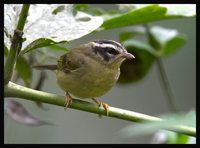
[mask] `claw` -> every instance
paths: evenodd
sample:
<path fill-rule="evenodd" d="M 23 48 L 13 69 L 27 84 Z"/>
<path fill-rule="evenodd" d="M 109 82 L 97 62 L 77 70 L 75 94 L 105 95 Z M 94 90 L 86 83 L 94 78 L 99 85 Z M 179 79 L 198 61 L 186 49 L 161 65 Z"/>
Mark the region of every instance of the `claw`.
<path fill-rule="evenodd" d="M 106 112 L 106 115 L 109 116 L 109 105 L 105 103 L 103 103 L 99 101 L 94 98 L 91 99 L 96 103 L 100 105 L 99 106 L 104 108 Z M 100 119 L 101 117 L 101 115 L 99 114 Z"/>
<path fill-rule="evenodd" d="M 103 108 L 106 110 L 106 115 L 109 116 L 109 105 L 105 103 L 102 103 Z"/>
<path fill-rule="evenodd" d="M 72 104 L 72 98 L 68 92 L 66 92 L 66 94 L 65 99 L 66 97 L 64 105 L 64 109 L 66 112 L 67 107 Z"/>

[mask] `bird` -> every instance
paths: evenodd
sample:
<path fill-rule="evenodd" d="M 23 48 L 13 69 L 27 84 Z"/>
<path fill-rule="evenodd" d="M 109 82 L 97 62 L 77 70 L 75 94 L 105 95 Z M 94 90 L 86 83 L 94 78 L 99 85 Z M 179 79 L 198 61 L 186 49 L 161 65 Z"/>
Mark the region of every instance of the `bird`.
<path fill-rule="evenodd" d="M 68 52 L 60 56 L 57 62 L 57 65 L 37 65 L 33 68 L 44 69 L 55 70 L 56 72 L 57 82 L 61 89 L 65 91 L 66 100 L 64 105 L 66 109 L 72 103 L 72 99 L 71 95 L 72 95 L 81 99 L 90 98 L 96 103 L 104 108 L 108 117 L 109 113 L 109 105 L 101 102 L 95 98 L 100 97 L 107 93 L 116 83 L 119 77 L 120 73 L 120 66 L 124 60 L 129 59 L 133 59 L 136 57 L 128 52 L 123 45 L 113 40 L 106 40 L 100 39 L 102 40 L 96 40 L 83 44 L 79 45 L 79 46 L 72 49 Z"/>

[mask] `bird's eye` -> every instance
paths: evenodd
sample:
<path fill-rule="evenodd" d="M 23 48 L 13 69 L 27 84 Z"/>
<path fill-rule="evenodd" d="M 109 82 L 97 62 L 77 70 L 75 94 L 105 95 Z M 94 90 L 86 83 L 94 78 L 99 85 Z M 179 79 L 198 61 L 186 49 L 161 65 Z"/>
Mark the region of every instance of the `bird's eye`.
<path fill-rule="evenodd" d="M 116 55 L 119 53 L 118 51 L 112 48 L 106 48 L 106 49 L 109 54 Z"/>

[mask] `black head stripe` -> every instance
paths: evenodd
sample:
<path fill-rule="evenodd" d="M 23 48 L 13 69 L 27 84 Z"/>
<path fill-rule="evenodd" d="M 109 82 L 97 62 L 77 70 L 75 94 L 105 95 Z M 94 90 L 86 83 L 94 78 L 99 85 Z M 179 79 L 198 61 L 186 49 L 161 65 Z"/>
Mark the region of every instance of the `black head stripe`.
<path fill-rule="evenodd" d="M 98 46 L 94 46 L 94 51 L 96 54 L 100 54 L 103 58 L 105 61 L 109 61 L 109 57 L 106 53 L 105 55 L 104 49 Z"/>
<path fill-rule="evenodd" d="M 112 40 L 97 40 L 92 42 L 95 44 L 93 44 L 93 48 L 95 53 L 100 55 L 105 61 L 108 61 L 113 59 L 117 56 L 114 56 L 120 53 L 124 52 L 125 48 L 119 43 Z"/>

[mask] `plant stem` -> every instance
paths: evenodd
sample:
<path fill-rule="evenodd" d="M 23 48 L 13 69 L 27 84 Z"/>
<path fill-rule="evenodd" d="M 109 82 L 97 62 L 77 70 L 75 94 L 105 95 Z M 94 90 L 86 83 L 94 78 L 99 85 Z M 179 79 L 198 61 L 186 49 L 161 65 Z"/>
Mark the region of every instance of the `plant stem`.
<path fill-rule="evenodd" d="M 22 86 L 16 84 L 11 82 L 9 82 L 4 88 L 4 93 L 5 97 L 16 97 L 34 101 L 37 101 L 46 103 L 60 106 L 64 107 L 65 100 L 65 96 L 60 96 L 53 94 L 48 93 L 39 91 Z M 135 112 L 117 108 L 109 106 L 109 116 L 112 117 L 130 121 L 137 122 L 160 122 L 164 121 L 163 119 L 143 114 Z M 68 107 L 71 108 L 76 109 L 93 113 L 104 115 L 106 115 L 106 111 L 101 107 L 101 108 L 96 104 L 91 103 L 75 99 L 73 99 L 72 104 Z M 171 127 L 165 128 L 165 129 L 173 131 L 192 136 L 196 137 L 196 129 L 192 127 L 181 125 L 174 125 Z"/>
<path fill-rule="evenodd" d="M 14 32 L 10 49 L 10 51 L 6 60 L 5 66 L 4 77 L 4 85 L 6 85 L 10 80 L 12 76 L 15 62 L 16 62 L 17 56 L 21 49 L 22 41 L 23 30 L 26 20 L 27 17 L 30 4 L 24 4 L 20 13 L 20 15 L 17 26 L 16 30 Z"/>
<path fill-rule="evenodd" d="M 160 77 L 160 79 L 164 89 L 164 91 L 166 94 L 166 99 L 168 103 L 169 107 L 172 112 L 177 112 L 179 110 L 175 102 L 175 98 L 171 89 L 169 82 L 167 78 L 166 72 L 165 72 L 163 64 L 161 58 L 155 55 L 157 64 Z M 154 50 L 160 51 L 158 50 L 162 50 L 159 48 L 161 48 L 159 43 L 157 43 L 157 42 L 153 36 L 150 31 L 150 28 L 148 24 L 144 24 L 144 26 L 146 29 L 149 42 L 150 45 L 156 49 Z"/>
<path fill-rule="evenodd" d="M 24 4 L 20 13 L 19 21 L 18 22 L 16 30 L 17 29 L 23 31 L 25 24 L 29 9 L 30 5 L 30 4 Z"/>
<path fill-rule="evenodd" d="M 159 58 L 156 59 L 157 64 L 160 77 L 162 85 L 163 85 L 164 90 L 166 94 L 166 98 L 168 102 L 170 110 L 173 112 L 177 112 L 178 110 L 178 108 L 175 102 L 175 98 L 172 92 L 169 82 L 167 78 L 166 72 L 165 72 L 163 64 L 161 59 Z"/>

